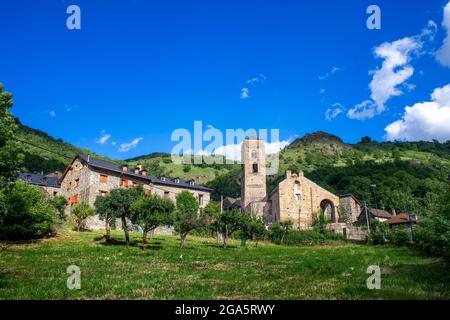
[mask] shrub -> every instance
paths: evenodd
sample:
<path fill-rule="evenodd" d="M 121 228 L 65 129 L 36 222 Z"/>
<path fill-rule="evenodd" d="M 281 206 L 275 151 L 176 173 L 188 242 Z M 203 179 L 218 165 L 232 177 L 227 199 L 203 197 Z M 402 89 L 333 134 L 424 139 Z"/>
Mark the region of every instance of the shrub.
<path fill-rule="evenodd" d="M 374 219 L 373 218 L 370 222 L 370 233 L 367 237 L 367 242 L 372 244 L 377 245 L 385 244 L 386 242 L 388 232 L 388 228 L 387 224 L 384 223 Z"/>
<path fill-rule="evenodd" d="M 285 237 L 289 231 L 291 231 L 293 225 L 292 221 L 286 221 L 284 222 L 277 222 L 272 224 L 269 230 L 269 238 L 275 243 L 279 244 L 283 243 Z"/>
<path fill-rule="evenodd" d="M 344 240 L 343 235 L 337 234 L 330 230 L 320 231 L 316 229 L 311 229 L 309 230 L 290 230 L 285 236 L 283 244 L 290 245 L 305 246 L 309 246 L 325 244 L 333 241 Z"/>
<path fill-rule="evenodd" d="M 52 204 L 57 211 L 60 219 L 63 221 L 65 220 L 65 210 L 67 205 L 67 201 L 64 196 L 55 196 L 51 201 Z"/>
<path fill-rule="evenodd" d="M 408 244 L 410 240 L 410 239 L 407 227 L 399 226 L 394 229 L 389 232 L 388 231 L 387 237 L 390 242 L 391 243 L 397 246 L 404 246 Z"/>
<path fill-rule="evenodd" d="M 73 207 L 71 212 L 75 217 L 75 218 L 77 225 L 77 229 L 78 233 L 82 228 L 85 228 L 85 222 L 88 217 L 95 215 L 95 210 L 89 206 L 89 204 L 83 202 L 78 204 L 77 204 Z"/>
<path fill-rule="evenodd" d="M 445 194 L 442 197 L 437 210 L 429 218 L 429 219 L 419 223 L 419 225 L 415 227 L 414 237 L 418 248 L 425 253 L 437 256 L 441 256 L 445 259 L 450 262 L 450 190 L 447 190 Z"/>
<path fill-rule="evenodd" d="M 0 192 L 0 205 L 3 209 L 0 212 L 0 238 L 11 240 L 25 240 L 39 238 L 50 234 L 52 225 L 55 219 L 55 212 L 53 207 L 46 195 L 37 187 L 31 186 L 22 181 L 17 181 L 8 192 Z"/>

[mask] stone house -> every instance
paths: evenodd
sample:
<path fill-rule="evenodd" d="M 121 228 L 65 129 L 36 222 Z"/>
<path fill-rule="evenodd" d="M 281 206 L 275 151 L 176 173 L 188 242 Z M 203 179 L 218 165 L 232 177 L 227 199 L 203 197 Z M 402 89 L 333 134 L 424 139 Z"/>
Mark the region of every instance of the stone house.
<path fill-rule="evenodd" d="M 263 217 L 269 224 L 281 221 L 292 221 L 295 228 L 302 229 L 310 228 L 318 214 L 323 211 L 330 224 L 330 228 L 342 233 L 346 224 L 340 214 L 340 207 L 345 207 L 354 221 L 360 212 L 360 203 L 353 195 L 338 196 L 321 187 L 304 176 L 303 171 L 297 174 L 287 171 L 285 177 L 271 193 L 267 195 L 266 186 L 266 164 L 265 141 L 257 138 L 247 138 L 242 142 L 241 157 L 242 161 L 241 180 L 241 211 Z"/>
<path fill-rule="evenodd" d="M 112 189 L 141 186 L 148 196 L 155 194 L 175 202 L 176 195 L 182 191 L 186 190 L 192 193 L 198 200 L 201 208 L 205 207 L 210 200 L 211 189 L 197 184 L 193 181 L 187 181 L 179 178 L 171 179 L 163 177 L 148 176 L 146 170 L 139 165 L 132 169 L 127 166 L 99 159 L 94 158 L 90 156 L 79 155 L 72 160 L 60 179 L 60 195 L 64 196 L 67 200 L 69 212 L 72 206 L 80 202 L 85 202 L 93 206 L 97 196 L 107 196 Z M 96 216 L 88 220 L 87 227 L 91 229 L 104 229 L 104 223 Z"/>
<path fill-rule="evenodd" d="M 369 219 L 374 219 L 381 222 L 385 222 L 392 218 L 394 216 L 390 214 L 390 213 L 386 211 L 381 209 L 367 208 L 367 212 Z M 361 213 L 358 218 L 358 223 L 361 224 L 367 224 L 366 211 L 366 210 L 362 210 Z"/>
<path fill-rule="evenodd" d="M 18 179 L 22 180 L 26 182 L 31 185 L 37 186 L 43 190 L 51 196 L 55 196 L 59 195 L 60 189 L 60 185 L 59 180 L 56 176 L 52 175 L 46 175 L 34 173 L 23 173 L 19 175 Z"/>

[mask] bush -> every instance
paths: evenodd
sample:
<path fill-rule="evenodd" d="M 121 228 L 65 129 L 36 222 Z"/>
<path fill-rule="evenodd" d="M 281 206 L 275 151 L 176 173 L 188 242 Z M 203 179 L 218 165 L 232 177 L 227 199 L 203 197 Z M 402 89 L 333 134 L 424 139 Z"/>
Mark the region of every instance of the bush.
<path fill-rule="evenodd" d="M 388 232 L 387 237 L 390 242 L 391 243 L 397 246 L 403 246 L 408 245 L 410 241 L 410 238 L 407 227 L 400 226 Z"/>
<path fill-rule="evenodd" d="M 81 231 L 82 227 L 84 230 L 85 226 L 85 222 L 88 217 L 95 215 L 95 210 L 89 206 L 89 204 L 83 202 L 78 204 L 77 204 L 73 207 L 71 212 L 75 217 L 75 218 L 77 225 L 77 231 Z"/>
<path fill-rule="evenodd" d="M 438 208 L 429 218 L 429 219 L 419 223 L 419 225 L 415 227 L 414 237 L 416 242 L 417 248 L 425 253 L 437 256 L 440 256 L 450 262 L 450 190 L 447 190 L 440 200 Z"/>
<path fill-rule="evenodd" d="M 450 221 L 440 218 L 434 218 L 433 220 L 425 221 L 420 223 L 414 230 L 414 238 L 417 248 L 423 252 L 430 255 L 444 257 L 448 261 L 450 261 Z"/>
<path fill-rule="evenodd" d="M 386 242 L 388 231 L 388 225 L 384 223 L 374 219 L 373 218 L 370 222 L 370 233 L 367 237 L 367 242 L 371 244 L 378 245 L 385 244 Z"/>
<path fill-rule="evenodd" d="M 7 192 L 0 192 L 0 207 L 3 207 L 0 211 L 0 238 L 10 240 L 25 240 L 39 238 L 51 234 L 51 227 L 55 220 L 55 211 L 50 201 L 47 197 L 39 188 L 29 185 L 22 181 L 17 181 L 11 189 Z"/>
<path fill-rule="evenodd" d="M 325 230 L 322 232 L 316 229 L 312 229 L 310 230 L 290 230 L 286 235 L 284 239 L 283 244 L 289 245 L 308 246 L 319 245 L 328 243 L 332 241 L 344 240 L 343 235 L 337 234 L 330 230 Z"/>

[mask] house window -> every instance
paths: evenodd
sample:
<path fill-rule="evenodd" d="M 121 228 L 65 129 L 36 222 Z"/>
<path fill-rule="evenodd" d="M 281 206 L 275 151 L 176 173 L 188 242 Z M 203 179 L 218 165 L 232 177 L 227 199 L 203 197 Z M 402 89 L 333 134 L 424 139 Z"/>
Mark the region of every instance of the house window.
<path fill-rule="evenodd" d="M 201 194 L 198 195 L 199 205 L 202 206 L 203 204 L 203 195 Z"/>
<path fill-rule="evenodd" d="M 68 182 L 67 185 L 67 190 L 71 190 L 72 186 L 72 182 Z"/>
<path fill-rule="evenodd" d="M 108 176 L 106 175 L 102 175 L 101 173 L 100 178 L 100 183 L 107 183 L 108 181 Z"/>
<path fill-rule="evenodd" d="M 53 191 L 53 196 L 57 196 L 57 191 Z"/>
<path fill-rule="evenodd" d="M 80 185 L 80 179 L 77 179 L 75 180 L 76 186 L 77 187 L 81 186 Z"/>
<path fill-rule="evenodd" d="M 258 165 L 259 164 L 255 163 L 252 165 L 253 173 L 258 173 Z"/>
<path fill-rule="evenodd" d="M 165 199 L 169 199 L 170 195 L 170 192 L 169 191 L 165 191 L 164 193 L 164 197 Z"/>
<path fill-rule="evenodd" d="M 257 159 L 257 151 L 256 150 L 252 150 L 251 154 L 252 158 L 253 159 Z"/>
<path fill-rule="evenodd" d="M 297 201 L 300 201 L 301 197 L 301 193 L 300 184 L 297 180 L 295 183 L 294 189 L 294 193 Z"/>
<path fill-rule="evenodd" d="M 121 179 L 121 186 L 124 187 L 128 187 L 129 183 L 127 179 Z"/>
<path fill-rule="evenodd" d="M 102 190 L 98 191 L 100 192 L 100 195 L 104 197 L 108 195 L 108 191 Z"/>

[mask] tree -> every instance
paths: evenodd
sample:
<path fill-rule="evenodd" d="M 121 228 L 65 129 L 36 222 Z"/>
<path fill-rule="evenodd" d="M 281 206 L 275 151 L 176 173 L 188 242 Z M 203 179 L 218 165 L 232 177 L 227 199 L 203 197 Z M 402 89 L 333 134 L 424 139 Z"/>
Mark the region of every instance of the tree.
<path fill-rule="evenodd" d="M 8 191 L 4 190 L 0 192 L 0 238 L 12 240 L 24 240 L 38 238 L 48 235 L 51 231 L 51 227 L 54 222 L 55 214 L 54 208 L 47 197 L 39 188 L 29 185 L 23 181 L 16 181 Z"/>
<path fill-rule="evenodd" d="M 207 217 L 209 223 L 208 223 L 213 233 L 215 232 L 216 234 L 216 238 L 218 244 L 219 241 L 220 233 L 220 229 L 218 221 L 221 213 L 220 212 L 220 205 L 212 202 L 209 202 L 205 207 L 203 211 Z"/>
<path fill-rule="evenodd" d="M 3 86 L 0 82 L 0 188 L 10 185 L 16 178 L 23 161 L 23 155 L 19 152 L 17 143 L 14 139 L 17 126 L 15 119 L 10 113 L 10 109 L 13 105 L 12 95 L 7 92 L 3 92 Z"/>
<path fill-rule="evenodd" d="M 267 233 L 266 226 L 264 219 L 254 216 L 252 216 L 250 222 L 250 235 L 252 239 L 256 242 L 256 246 L 258 246 L 258 241 L 263 240 Z"/>
<path fill-rule="evenodd" d="M 65 210 L 67 205 L 67 201 L 64 196 L 54 196 L 51 201 L 54 207 L 57 211 L 59 215 L 59 217 L 63 222 L 65 219 Z"/>
<path fill-rule="evenodd" d="M 115 215 L 121 219 L 126 241 L 126 245 L 129 247 L 130 241 L 127 223 L 127 219 L 131 219 L 132 213 L 131 209 L 134 202 L 137 201 L 140 197 L 145 196 L 143 188 L 132 188 L 124 189 L 122 188 L 112 189 L 109 195 L 108 205 L 111 213 L 113 211 Z"/>
<path fill-rule="evenodd" d="M 132 206 L 131 210 L 132 212 L 132 219 L 133 223 L 138 224 L 143 228 L 143 249 L 146 250 L 147 246 L 147 238 L 148 232 L 152 231 L 158 227 L 164 225 L 171 225 L 174 220 L 173 214 L 175 206 L 171 200 L 161 198 L 157 194 L 150 197 L 142 196 Z"/>
<path fill-rule="evenodd" d="M 111 237 L 110 235 L 111 225 L 114 221 L 116 217 L 115 213 L 111 208 L 110 202 L 109 200 L 109 196 L 106 196 L 98 195 L 94 203 L 95 209 L 100 218 L 101 219 L 105 221 L 105 227 L 106 233 L 105 237 L 107 242 L 109 241 Z"/>
<path fill-rule="evenodd" d="M 292 221 L 284 221 L 282 222 L 277 222 L 271 225 L 270 230 L 270 236 L 272 240 L 276 243 L 283 243 L 285 237 L 288 232 L 292 229 L 293 225 Z"/>
<path fill-rule="evenodd" d="M 225 249 L 227 248 L 229 236 L 234 232 L 240 229 L 242 230 L 247 223 L 246 219 L 250 218 L 248 215 L 244 214 L 237 210 L 233 209 L 234 210 L 225 211 L 219 216 L 218 223 L 219 229 L 223 236 L 223 246 Z"/>
<path fill-rule="evenodd" d="M 369 144 L 373 142 L 372 138 L 368 136 L 364 136 L 363 138 L 362 136 L 360 143 L 363 144 Z"/>
<path fill-rule="evenodd" d="M 75 218 L 77 225 L 77 231 L 80 232 L 81 228 L 84 227 L 85 222 L 88 217 L 95 215 L 95 210 L 86 203 L 82 202 L 77 204 L 72 208 L 71 212 L 75 217 Z"/>
<path fill-rule="evenodd" d="M 206 224 L 206 217 L 201 215 L 199 212 L 199 204 L 197 200 L 189 191 L 183 191 L 176 196 L 176 214 L 175 223 L 176 229 L 180 234 L 180 247 L 181 249 L 185 247 L 186 239 L 189 233 L 190 232 L 195 229 Z"/>

